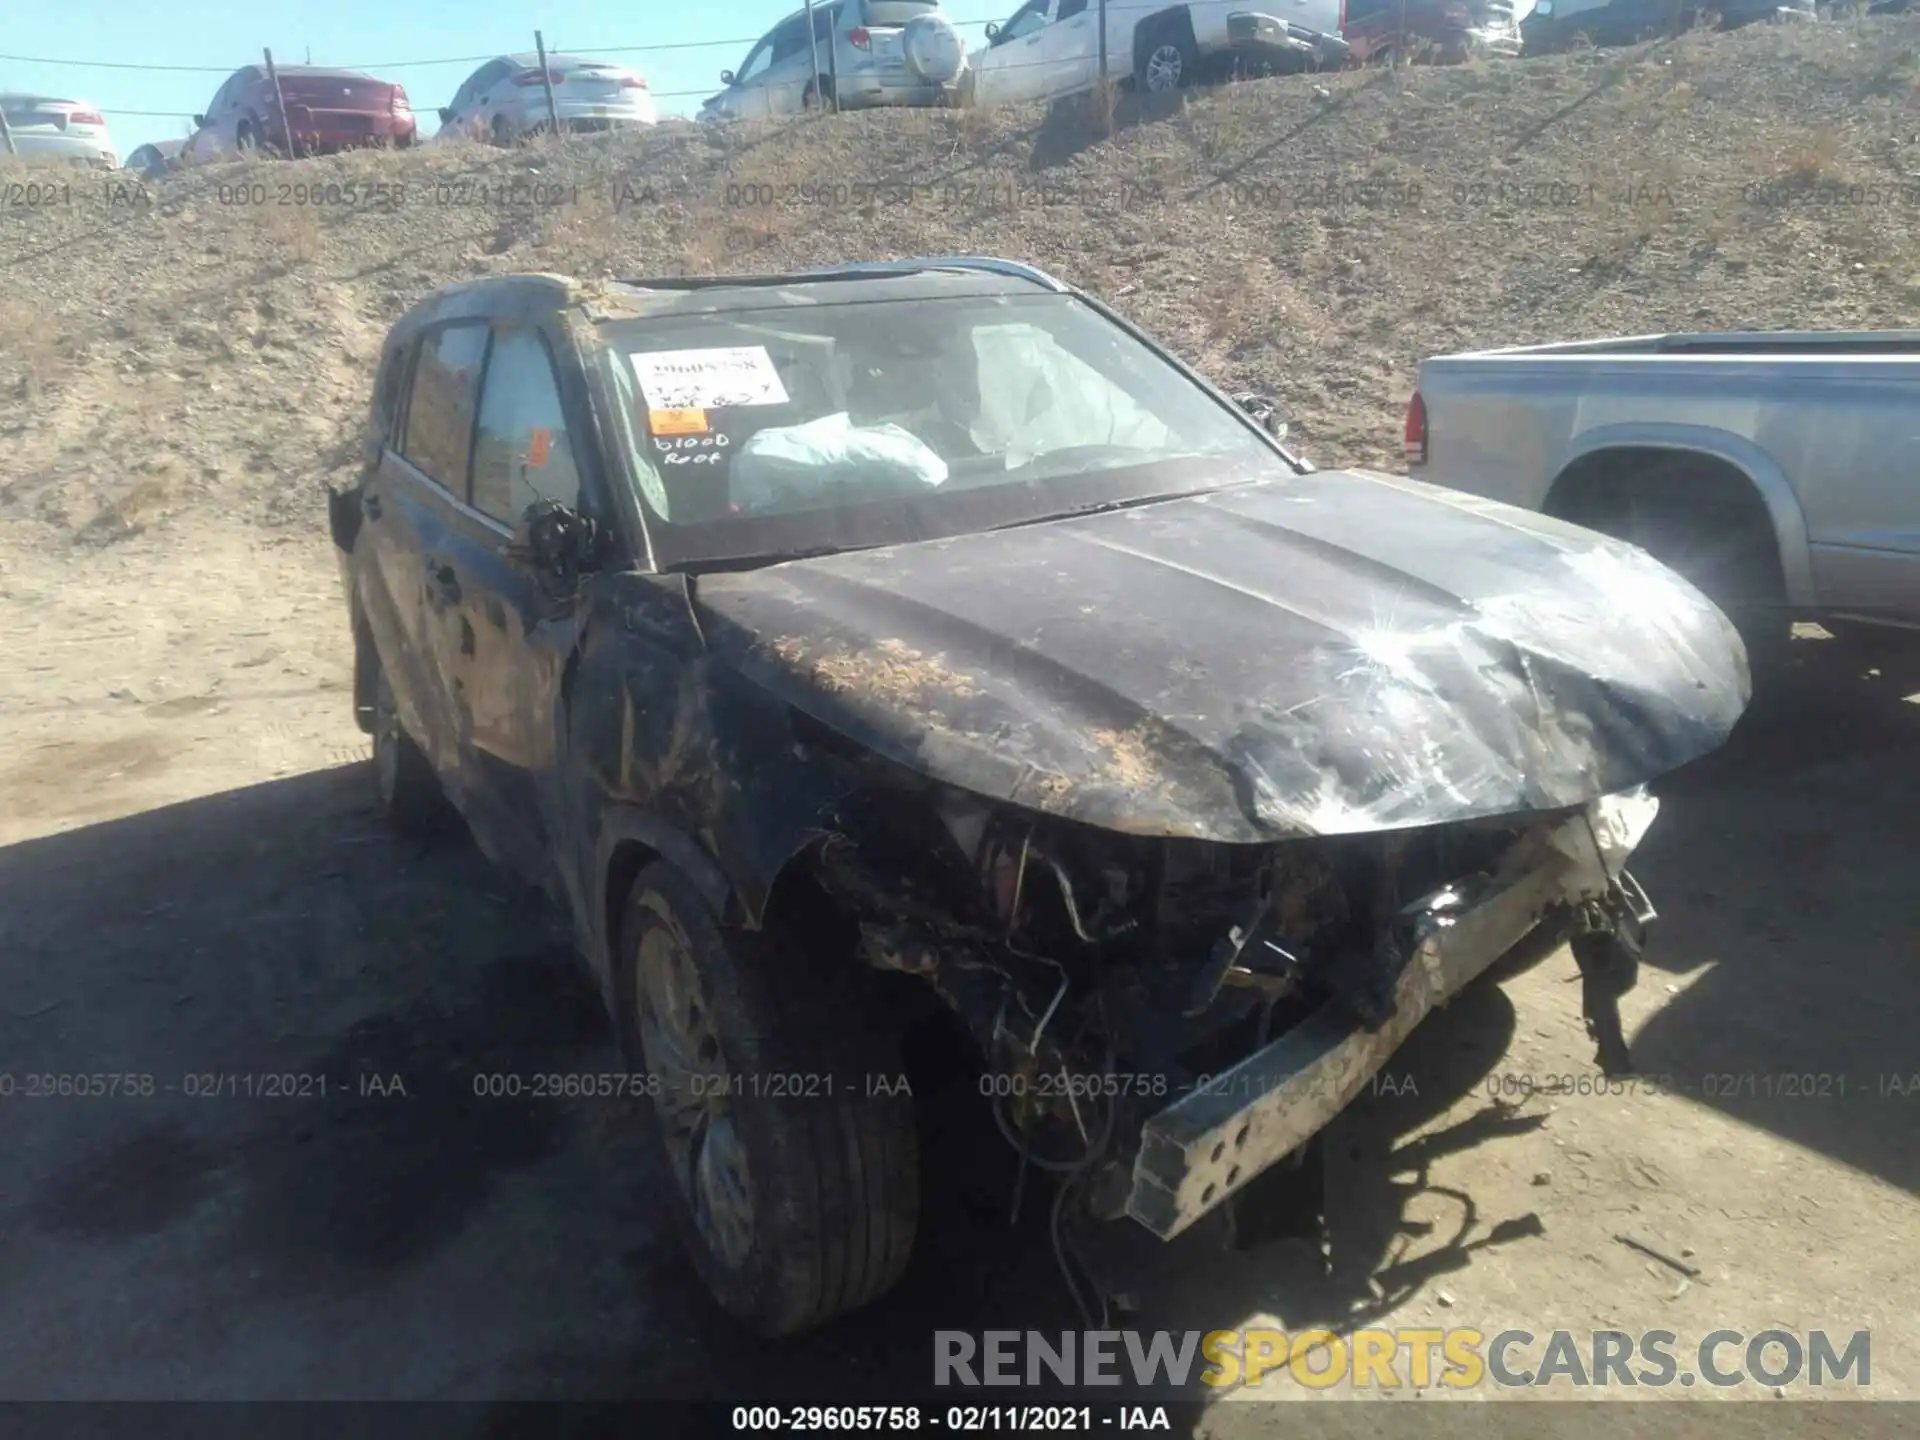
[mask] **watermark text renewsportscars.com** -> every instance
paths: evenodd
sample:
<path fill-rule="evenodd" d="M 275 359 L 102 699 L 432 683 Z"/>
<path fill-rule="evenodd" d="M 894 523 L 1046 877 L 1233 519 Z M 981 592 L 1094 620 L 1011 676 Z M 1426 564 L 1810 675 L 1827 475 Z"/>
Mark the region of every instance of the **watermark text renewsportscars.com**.
<path fill-rule="evenodd" d="M 1441 1388 L 1564 1389 L 1787 1387 L 1865 1391 L 1871 1386 L 1871 1332 L 1714 1329 L 1692 1340 L 1666 1330 L 1635 1332 L 1414 1327 L 1361 1329 L 1344 1336 L 1323 1329 L 1180 1331 L 936 1331 L 933 1336 L 934 1384 L 942 1388 L 1047 1386 L 1179 1389 L 1195 1384 L 1217 1390 L 1352 1389 L 1371 1391 Z"/>

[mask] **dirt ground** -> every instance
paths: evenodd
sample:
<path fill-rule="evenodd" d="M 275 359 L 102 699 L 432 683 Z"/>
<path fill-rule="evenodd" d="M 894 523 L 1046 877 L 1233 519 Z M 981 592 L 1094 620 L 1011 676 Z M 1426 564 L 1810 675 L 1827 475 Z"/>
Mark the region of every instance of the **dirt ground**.
<path fill-rule="evenodd" d="M 848 117 L 768 143 L 665 131 L 643 147 L 507 157 L 428 151 L 285 167 L 310 181 L 412 176 L 413 210 L 378 214 L 364 199 L 302 210 L 233 200 L 272 166 L 163 181 L 146 205 L 109 195 L 0 213 L 0 1156 L 0 1398 L 868 1398 L 925 1387 L 932 1331 L 1074 1327 L 1037 1207 L 1009 1225 L 1012 1158 L 953 1087 L 923 1094 L 930 1172 L 919 1257 L 898 1293 L 826 1333 L 778 1347 L 743 1340 L 702 1298 L 665 1217 L 666 1181 L 633 1105 L 480 1098 L 484 1077 L 617 1069 L 606 1024 L 558 923 L 459 843 L 412 849 L 382 832 L 348 698 L 348 633 L 319 498 L 350 471 L 373 345 L 401 308 L 440 280 L 504 269 L 744 269 L 966 247 L 1037 259 L 1095 287 L 1227 382 L 1279 381 L 1308 455 L 1330 465 L 1391 456 L 1411 366 L 1438 350 L 1676 325 L 1885 324 L 1920 287 L 1898 211 L 1802 206 L 1760 220 L 1726 199 L 1756 177 L 1869 177 L 1911 170 L 1919 28 L 1905 21 L 1717 38 L 1512 70 L 1238 86 L 1097 144 L 1063 139 L 1054 118 Z M 1663 785 L 1665 808 L 1636 867 L 1663 914 L 1626 1018 L 1641 1070 L 1665 1080 L 1624 1095 L 1520 1093 L 1594 1075 L 1565 952 L 1480 983 L 1424 1026 L 1330 1143 L 1332 1271 L 1296 1240 L 1226 1251 L 1208 1228 L 1140 1258 L 1138 1328 L 1412 1325 L 1677 1331 L 1872 1331 L 1871 1397 L 1920 1399 L 1920 886 L 1920 665 L 1875 671 L 1835 640 L 1802 639 L 1792 676 L 1718 755 Z M 1474 198 L 1489 134 L 1512 181 L 1628 184 L 1666 137 L 1671 198 L 1542 215 L 1529 199 Z M 906 172 L 987 188 L 931 207 L 728 203 L 770 177 L 868 181 Z M 1358 178 L 1427 175 L 1427 200 L 1397 209 L 1185 192 L 1172 181 Z M 618 174 L 657 184 L 651 209 L 537 213 L 445 189 L 507 175 L 591 188 Z M 1274 1410 L 1223 1400 L 1201 1433 L 1271 1435 Z M 107 1096 L 28 1095 L 47 1076 L 116 1077 Z M 1633 1398 L 1775 1399 L 1752 1385 L 1634 1392 Z M 1000 205 L 994 185 L 1046 182 L 1065 200 Z M 1622 1234 L 1700 1271 L 1686 1285 Z M 1799 1418 L 1782 1428 L 1841 1435 L 1854 1420 Z M 244 1093 L 290 1076 L 299 1098 Z"/>
<path fill-rule="evenodd" d="M 475 1075 L 617 1069 L 605 1023 L 554 919 L 502 884 L 464 843 L 409 850 L 382 833 L 347 700 L 347 641 L 325 538 L 206 531 L 184 555 L 176 538 L 137 538 L 85 556 L 8 555 L 0 612 L 6 682 L 0 718 L 0 1052 L 17 1088 L 0 1113 L 0 1395 L 11 1397 L 743 1397 L 792 1387 L 838 1399 L 926 1381 L 930 1330 L 1071 1325 L 1042 1228 L 1005 1224 L 1011 1168 L 952 1096 L 927 1102 L 934 1175 L 920 1257 L 899 1293 L 829 1333 L 780 1348 L 744 1342 L 703 1302 L 671 1236 L 641 1114 L 613 1103 L 476 1099 Z M 1639 868 L 1663 913 L 1642 983 L 1626 1005 L 1637 1060 L 1675 1093 L 1516 1099 L 1511 1078 L 1592 1074 L 1566 953 L 1474 988 L 1419 1031 L 1380 1090 L 1340 1122 L 1332 1152 L 1332 1274 L 1297 1240 L 1229 1252 L 1198 1231 L 1155 1259 L 1136 1323 L 1149 1328 L 1458 1323 L 1482 1328 L 1872 1330 L 1873 1397 L 1916 1395 L 1920 1096 L 1909 1095 L 1920 1009 L 1920 892 L 1910 883 L 1920 804 L 1920 678 L 1860 674 L 1829 642 L 1803 641 L 1796 680 L 1716 757 L 1672 781 Z M 152 1095 L 24 1098 L 26 1076 L 151 1076 Z M 191 1076 L 325 1076 L 325 1097 L 248 1097 Z M 1213 1434 L 1264 1433 L 1264 1406 L 1218 1405 Z M 1690 1285 L 1614 1238 L 1629 1233 L 1702 1271 Z"/>

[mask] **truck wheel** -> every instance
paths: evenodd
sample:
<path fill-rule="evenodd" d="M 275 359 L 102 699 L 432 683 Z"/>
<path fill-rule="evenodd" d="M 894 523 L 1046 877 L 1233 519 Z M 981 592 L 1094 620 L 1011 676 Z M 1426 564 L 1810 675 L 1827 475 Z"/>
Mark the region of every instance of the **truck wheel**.
<path fill-rule="evenodd" d="M 917 1222 L 919 1175 L 912 1100 L 905 1094 L 869 1094 L 873 1077 L 899 1073 L 893 1045 L 875 1041 L 848 989 L 780 936 L 723 925 L 695 887 L 673 867 L 657 861 L 640 872 L 628 896 L 621 929 L 622 1037 L 656 1082 L 657 1131 L 676 1187 L 676 1212 L 697 1271 L 720 1307 L 753 1331 L 772 1338 L 813 1328 L 879 1297 L 896 1283 L 909 1261 Z"/>
<path fill-rule="evenodd" d="M 390 681 L 381 667 L 374 686 L 372 745 L 380 808 L 389 826 L 398 834 L 410 838 L 422 838 L 437 831 L 446 817 L 447 805 L 430 762 L 402 726 Z"/>
<path fill-rule="evenodd" d="M 1747 650 L 1750 670 L 1756 676 L 1778 667 L 1791 634 L 1774 534 L 1765 512 L 1747 495 L 1732 495 L 1684 459 L 1657 462 L 1635 476 L 1631 491 L 1616 490 L 1598 499 L 1591 514 L 1575 520 L 1636 545 L 1691 582 L 1726 614 L 1739 632 Z"/>
<path fill-rule="evenodd" d="M 1174 92 L 1193 77 L 1198 62 L 1194 42 L 1183 19 L 1163 23 L 1140 44 L 1136 76 L 1139 89 L 1146 93 L 1165 94 Z"/>

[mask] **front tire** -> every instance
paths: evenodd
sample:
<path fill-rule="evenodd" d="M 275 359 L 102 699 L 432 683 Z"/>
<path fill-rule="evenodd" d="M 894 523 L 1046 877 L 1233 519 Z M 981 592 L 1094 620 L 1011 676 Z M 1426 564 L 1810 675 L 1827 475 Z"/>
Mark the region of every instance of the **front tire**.
<path fill-rule="evenodd" d="M 835 973 L 777 935 L 724 925 L 688 879 L 658 861 L 641 872 L 628 896 L 621 930 L 622 1040 L 656 1080 L 656 1128 L 676 1190 L 676 1211 L 694 1266 L 717 1303 L 748 1329 L 772 1338 L 811 1329 L 877 1298 L 896 1284 L 909 1259 L 917 1226 L 919 1177 L 912 1100 L 907 1094 L 873 1094 L 873 1077 L 899 1074 L 895 1046 L 875 1038 L 885 1028 L 864 1026 L 850 971 Z"/>
<path fill-rule="evenodd" d="M 1776 540 L 1766 515 L 1751 503 L 1740 503 L 1722 486 L 1705 484 L 1687 460 L 1669 459 L 1648 466 L 1629 489 L 1612 492 L 1579 522 L 1635 545 L 1689 581 L 1723 611 L 1739 633 L 1747 651 L 1750 673 L 1757 678 L 1780 667 L 1791 635 Z"/>

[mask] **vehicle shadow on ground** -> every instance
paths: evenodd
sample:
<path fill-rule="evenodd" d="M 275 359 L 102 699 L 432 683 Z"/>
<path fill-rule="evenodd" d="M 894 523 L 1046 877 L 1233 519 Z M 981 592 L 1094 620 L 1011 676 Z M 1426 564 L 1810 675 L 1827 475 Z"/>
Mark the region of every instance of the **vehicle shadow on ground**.
<path fill-rule="evenodd" d="M 312 1379 L 249 1371 L 232 1357 L 236 1333 L 285 1327 L 306 1347 L 372 1336 L 353 1362 L 323 1371 L 339 1397 L 431 1391 L 441 1398 L 928 1398 L 936 1332 L 1083 1328 L 1058 1272 L 1042 1183 L 1030 1177 L 1015 1221 L 1016 1159 L 990 1125 L 974 1071 L 932 1042 L 913 1058 L 926 1164 L 919 1249 L 896 1292 L 822 1333 L 777 1343 L 746 1339 L 705 1297 L 679 1250 L 644 1105 L 479 1096 L 480 1077 L 611 1071 L 619 1066 L 599 1002 L 551 912 L 510 891 L 464 843 L 402 848 L 377 828 L 362 765 L 245 788 L 0 849 L 0 1038 L 13 1073 L 145 1072 L 176 1088 L 145 1099 L 0 1107 L 0 1332 L 30 1337 L 0 1364 L 0 1393 L 42 1393 L 53 1374 L 78 1396 L 145 1384 L 153 1394 L 314 1393 Z M 1915 1190 L 1920 1106 L 1862 1093 L 1912 1060 L 1920 986 L 1909 960 L 1920 900 L 1907 872 L 1920 815 L 1919 685 L 1896 668 L 1865 676 L 1836 653 L 1815 655 L 1755 710 L 1723 752 L 1669 779 L 1641 867 L 1663 911 L 1641 987 L 1682 984 L 1631 1036 L 1641 1070 L 1688 1081 L 1701 1102 Z M 1119 1245 L 1108 1278 L 1144 1301 L 1112 1325 L 1205 1330 L 1273 1312 L 1290 1328 L 1365 1325 L 1494 1248 L 1541 1235 L 1536 1213 L 1487 1213 L 1473 1193 L 1432 1183 L 1433 1162 L 1535 1128 L 1541 1121 L 1492 1100 L 1460 1106 L 1513 1048 L 1517 1012 L 1498 984 L 1481 983 L 1415 1032 L 1380 1082 L 1328 1131 L 1329 1265 L 1312 1241 L 1263 1236 L 1267 1195 L 1245 1206 L 1234 1250 L 1211 1222 L 1162 1247 L 1129 1227 L 1140 1269 Z M 186 1073 L 326 1075 L 330 1090 L 316 1103 L 190 1099 L 178 1091 Z M 448 1316 L 427 1371 L 382 1317 L 408 1295 Z M 1847 1076 L 1847 1096 L 1797 1093 L 1773 1076 Z M 152 1320 L 138 1346 L 109 1321 L 127 1304 Z M 442 1296 L 519 1295 L 504 1312 Z M 366 1077 L 404 1082 L 405 1098 L 365 1093 Z M 325 1332 L 297 1327 L 321 1306 Z"/>
<path fill-rule="evenodd" d="M 1658 785 L 1664 808 L 1639 863 L 1663 912 L 1649 948 L 1642 984 L 1679 987 L 1631 1038 L 1637 1067 L 1706 1105 L 1920 1193 L 1920 970 L 1912 963 L 1920 911 L 1911 858 L 1920 851 L 1920 702 L 1920 647 L 1874 656 L 1841 641 L 1796 642 L 1791 667 L 1762 690 L 1726 748 Z"/>

